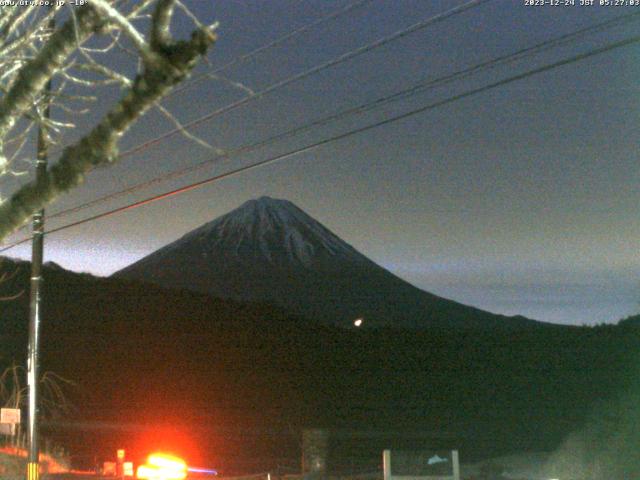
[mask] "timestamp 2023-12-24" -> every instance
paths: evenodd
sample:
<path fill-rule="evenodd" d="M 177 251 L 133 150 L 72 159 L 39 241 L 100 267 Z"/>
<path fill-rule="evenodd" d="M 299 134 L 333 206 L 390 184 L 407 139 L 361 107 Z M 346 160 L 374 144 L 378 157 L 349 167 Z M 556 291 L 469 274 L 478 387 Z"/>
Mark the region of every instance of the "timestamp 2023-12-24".
<path fill-rule="evenodd" d="M 524 5 L 533 7 L 538 6 L 564 7 L 580 6 L 584 7 L 599 6 L 617 6 L 624 7 L 622 6 L 640 7 L 640 0 L 524 0 Z"/>

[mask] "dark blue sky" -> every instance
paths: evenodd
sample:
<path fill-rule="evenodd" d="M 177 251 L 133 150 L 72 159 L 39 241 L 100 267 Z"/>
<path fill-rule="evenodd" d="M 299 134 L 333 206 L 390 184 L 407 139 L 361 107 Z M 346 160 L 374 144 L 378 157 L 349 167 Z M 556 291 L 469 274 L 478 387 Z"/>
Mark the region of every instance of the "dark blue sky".
<path fill-rule="evenodd" d="M 610 322 L 637 311 L 640 303 L 638 238 L 640 87 L 640 47 L 633 45 L 536 75 L 204 187 L 180 196 L 49 236 L 46 256 L 68 268 L 102 274 L 113 272 L 255 196 L 268 195 L 291 200 L 370 258 L 424 290 L 499 313 L 520 314 L 548 321 L 576 324 Z M 640 13 L 640 7 L 560 6 L 527 7 L 524 0 L 495 0 L 293 84 L 197 127 L 193 132 L 222 149 L 237 148 L 341 110 L 404 89 L 423 79 L 439 77 L 619 15 Z M 232 81 L 256 91 L 460 4 L 456 1 L 374 0 L 219 74 L 227 79 L 199 81 L 164 102 L 182 121 L 190 121 L 248 94 Z M 640 21 L 581 38 L 572 44 L 438 88 L 367 113 L 350 117 L 256 152 L 211 165 L 202 170 L 49 223 L 53 227 L 279 153 L 619 40 L 640 34 Z M 220 22 L 219 41 L 209 56 L 212 69 L 351 3 L 343 1 L 314 0 L 292 1 L 189 1 L 201 19 Z M 93 173 L 84 185 L 49 209 L 52 213 L 211 157 L 213 153 L 183 138 L 173 137 L 124 160 L 119 166 Z M 153 111 L 125 138 L 123 151 L 173 127 Z"/>

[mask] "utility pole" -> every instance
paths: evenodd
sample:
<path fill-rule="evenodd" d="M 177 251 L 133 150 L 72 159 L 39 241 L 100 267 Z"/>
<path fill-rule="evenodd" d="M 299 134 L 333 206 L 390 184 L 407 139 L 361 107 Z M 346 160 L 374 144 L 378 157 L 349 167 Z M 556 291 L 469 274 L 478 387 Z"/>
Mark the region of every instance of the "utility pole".
<path fill-rule="evenodd" d="M 26 480 L 39 480 L 39 456 L 38 403 L 39 359 L 39 335 L 42 305 L 42 272 L 44 241 L 44 208 L 32 215 L 32 256 L 30 288 L 29 341 L 28 348 L 27 371 L 28 395 L 28 450 Z M 38 129 L 36 166 L 35 171 L 37 185 L 46 180 L 49 141 L 45 125 L 41 122 Z M 50 117 L 50 106 L 51 80 L 49 80 L 44 91 L 45 108 L 42 116 L 44 121 Z M 55 29 L 55 22 L 53 14 L 48 24 L 50 30 Z"/>

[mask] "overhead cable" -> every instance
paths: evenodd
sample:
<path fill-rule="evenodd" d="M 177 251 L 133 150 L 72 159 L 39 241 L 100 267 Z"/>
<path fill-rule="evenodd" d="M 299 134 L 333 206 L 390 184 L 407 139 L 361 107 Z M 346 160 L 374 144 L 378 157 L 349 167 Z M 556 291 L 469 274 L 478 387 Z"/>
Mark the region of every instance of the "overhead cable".
<path fill-rule="evenodd" d="M 345 53 L 328 61 L 310 68 L 302 72 L 279 81 L 253 94 L 219 108 L 199 118 L 186 123 L 163 134 L 140 144 L 121 153 L 120 158 L 132 155 L 146 149 L 159 142 L 184 131 L 199 125 L 216 117 L 236 109 L 248 103 L 272 93 L 284 87 L 357 57 L 387 44 L 405 37 L 417 31 L 441 22 L 472 9 L 494 0 L 471 0 L 465 3 L 423 20 L 389 35 Z"/>
<path fill-rule="evenodd" d="M 567 44 L 588 34 L 600 31 L 634 21 L 640 20 L 640 12 L 629 15 L 623 15 L 537 44 L 533 46 L 524 48 L 513 53 L 489 60 L 435 79 L 426 79 L 412 86 L 391 94 L 378 98 L 321 118 L 306 124 L 253 143 L 210 158 L 196 164 L 166 173 L 124 189 L 49 215 L 50 219 L 66 216 L 154 185 L 162 183 L 200 170 L 217 162 L 255 151 L 263 147 L 345 118 L 351 115 L 358 114 L 378 108 L 391 102 L 400 101 L 433 88 L 466 78 L 486 70 L 492 69 L 509 64 L 550 49 Z"/>
<path fill-rule="evenodd" d="M 316 149 L 320 147 L 364 132 L 384 126 L 409 118 L 425 112 L 505 85 L 520 80 L 620 48 L 640 42 L 640 35 L 616 42 L 540 67 L 529 70 L 523 73 L 506 78 L 423 106 L 416 109 L 339 134 L 324 139 L 293 150 L 198 181 L 174 190 L 169 191 L 71 223 L 48 230 L 45 234 L 51 234 L 126 211 L 130 210 L 193 190 L 208 184 L 224 179 Z M 0 249 L 0 254 L 16 246 L 29 241 L 32 237 L 28 237 Z"/>

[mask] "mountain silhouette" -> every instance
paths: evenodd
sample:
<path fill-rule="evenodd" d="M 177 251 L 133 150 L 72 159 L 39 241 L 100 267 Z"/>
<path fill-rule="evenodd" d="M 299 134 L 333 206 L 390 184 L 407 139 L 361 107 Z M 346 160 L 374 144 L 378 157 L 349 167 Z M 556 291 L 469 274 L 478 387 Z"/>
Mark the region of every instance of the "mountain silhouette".
<path fill-rule="evenodd" d="M 510 317 L 494 314 L 422 291 L 373 262 L 337 236 L 290 201 L 263 197 L 248 201 L 236 209 L 188 233 L 181 238 L 114 274 L 115 277 L 154 283 L 167 288 L 191 290 L 237 300 L 272 303 L 302 317 L 342 326 L 352 326 L 357 318 L 364 327 L 392 326 L 402 328 L 457 327 L 519 327 L 541 323 L 520 316 Z"/>

